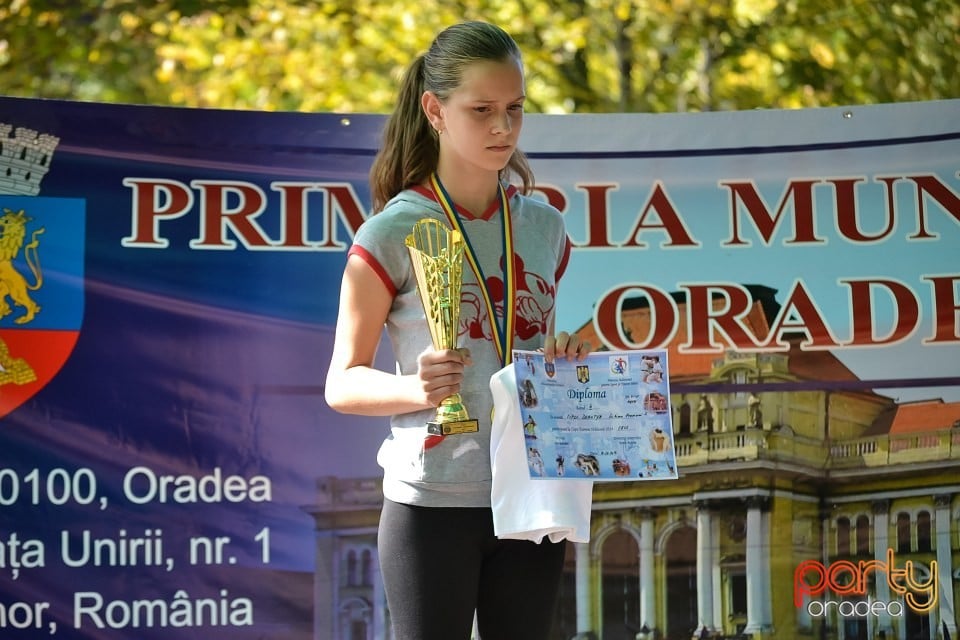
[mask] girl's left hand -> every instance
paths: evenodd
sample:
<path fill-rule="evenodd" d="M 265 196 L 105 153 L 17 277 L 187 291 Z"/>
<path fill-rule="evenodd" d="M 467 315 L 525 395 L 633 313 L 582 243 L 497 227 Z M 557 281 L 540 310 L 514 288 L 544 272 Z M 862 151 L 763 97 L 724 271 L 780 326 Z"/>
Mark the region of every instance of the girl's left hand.
<path fill-rule="evenodd" d="M 561 332 L 553 336 L 548 336 L 545 340 L 543 350 L 544 355 L 547 362 L 551 362 L 556 358 L 565 358 L 568 360 L 582 360 L 591 352 L 591 347 L 588 341 L 582 341 L 576 333 L 570 334 L 566 332 Z"/>

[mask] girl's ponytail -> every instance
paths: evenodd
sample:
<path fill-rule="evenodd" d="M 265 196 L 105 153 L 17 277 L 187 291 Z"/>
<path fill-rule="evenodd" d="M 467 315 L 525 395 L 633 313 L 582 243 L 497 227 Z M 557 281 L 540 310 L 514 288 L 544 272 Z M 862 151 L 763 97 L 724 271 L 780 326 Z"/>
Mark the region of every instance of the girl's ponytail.
<path fill-rule="evenodd" d="M 382 145 L 373 162 L 370 174 L 371 195 L 373 212 L 379 212 L 393 196 L 408 187 L 423 181 L 436 167 L 439 150 L 438 139 L 421 108 L 421 97 L 425 91 L 424 76 L 425 55 L 416 58 L 405 73 L 400 86 L 396 108 L 388 119 L 384 131 Z"/>

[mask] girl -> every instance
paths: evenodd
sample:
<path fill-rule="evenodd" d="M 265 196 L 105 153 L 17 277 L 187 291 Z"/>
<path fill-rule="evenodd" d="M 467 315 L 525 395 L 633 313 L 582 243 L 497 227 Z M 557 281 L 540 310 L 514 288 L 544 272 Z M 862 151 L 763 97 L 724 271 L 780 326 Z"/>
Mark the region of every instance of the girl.
<path fill-rule="evenodd" d="M 489 435 L 493 402 L 489 377 L 509 362 L 511 349 L 543 349 L 546 358 L 584 358 L 590 347 L 575 334 L 553 332 L 556 285 L 565 268 L 571 247 L 558 210 L 530 197 L 534 177 L 517 145 L 523 118 L 525 86 L 521 55 L 515 41 L 496 25 L 470 21 L 443 30 L 404 75 L 396 109 L 385 126 L 383 145 L 370 170 L 374 214 L 358 230 L 344 270 L 334 348 L 325 388 L 326 401 L 337 412 L 364 415 L 391 415 L 391 433 L 377 455 L 384 472 L 384 501 L 378 533 L 378 554 L 394 636 L 399 640 L 460 640 L 470 638 L 474 617 L 483 640 L 548 638 L 562 570 L 564 543 L 497 540 L 492 527 Z M 434 350 L 404 240 L 417 221 L 430 216 L 463 233 L 466 241 L 458 349 Z M 471 418 L 478 419 L 479 431 L 445 436 L 430 435 L 426 428 L 442 399 L 459 392 Z M 397 360 L 397 373 L 376 370 L 373 363 L 384 323 Z M 519 177 L 521 189 L 507 183 L 510 176 Z"/>

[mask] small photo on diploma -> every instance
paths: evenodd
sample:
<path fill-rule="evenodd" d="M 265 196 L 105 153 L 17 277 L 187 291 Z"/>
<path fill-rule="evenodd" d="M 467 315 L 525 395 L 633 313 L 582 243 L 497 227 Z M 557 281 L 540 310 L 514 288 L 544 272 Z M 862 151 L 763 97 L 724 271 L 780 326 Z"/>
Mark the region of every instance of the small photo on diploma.
<path fill-rule="evenodd" d="M 518 399 L 523 426 L 527 465 L 531 477 L 538 479 L 582 479 L 602 481 L 677 479 L 677 473 L 669 387 L 669 369 L 666 350 L 596 352 L 579 361 L 556 360 L 548 364 L 540 351 L 513 351 Z"/>

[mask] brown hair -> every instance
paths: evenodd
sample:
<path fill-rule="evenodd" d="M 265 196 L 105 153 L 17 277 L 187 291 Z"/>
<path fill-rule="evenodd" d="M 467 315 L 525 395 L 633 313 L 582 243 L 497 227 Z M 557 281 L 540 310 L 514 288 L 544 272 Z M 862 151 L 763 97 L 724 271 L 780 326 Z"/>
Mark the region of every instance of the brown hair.
<path fill-rule="evenodd" d="M 437 36 L 426 53 L 417 57 L 406 71 L 401 83 L 396 108 L 387 121 L 383 135 L 383 141 L 370 169 L 370 181 L 373 213 L 381 211 L 389 199 L 404 189 L 423 182 L 435 171 L 438 163 L 439 142 L 421 107 L 421 97 L 426 90 L 432 92 L 441 100 L 445 100 L 461 84 L 464 70 L 468 65 L 480 61 L 501 61 L 511 58 L 522 61 L 521 53 L 515 41 L 502 29 L 489 23 L 473 21 L 461 23 L 447 28 Z M 534 183 L 533 175 L 525 156 L 520 150 L 516 150 L 501 174 L 502 179 L 514 173 L 521 179 L 523 194 L 532 191 Z"/>

